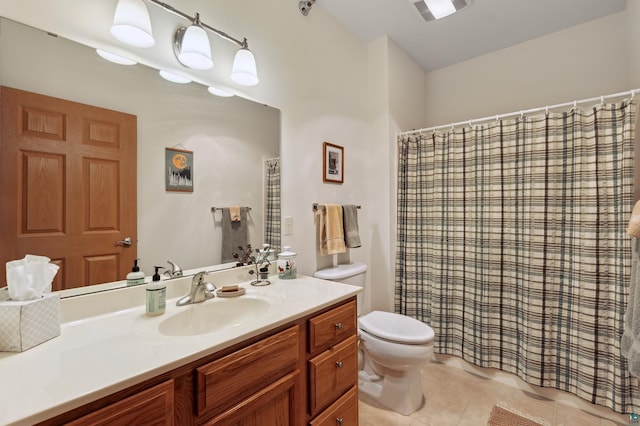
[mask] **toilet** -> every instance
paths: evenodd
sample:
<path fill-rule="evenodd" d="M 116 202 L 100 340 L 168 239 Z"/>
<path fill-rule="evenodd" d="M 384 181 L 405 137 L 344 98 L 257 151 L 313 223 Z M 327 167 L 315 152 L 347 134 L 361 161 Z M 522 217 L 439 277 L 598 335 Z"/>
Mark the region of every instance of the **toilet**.
<path fill-rule="evenodd" d="M 420 366 L 433 355 L 434 332 L 429 326 L 414 318 L 390 312 L 374 311 L 362 316 L 361 311 L 363 297 L 362 293 L 357 296 L 359 349 L 359 393 L 403 415 L 408 415 L 416 411 L 423 403 Z M 354 262 L 320 270 L 315 273 L 313 277 L 364 287 L 367 265 L 358 262 Z"/>

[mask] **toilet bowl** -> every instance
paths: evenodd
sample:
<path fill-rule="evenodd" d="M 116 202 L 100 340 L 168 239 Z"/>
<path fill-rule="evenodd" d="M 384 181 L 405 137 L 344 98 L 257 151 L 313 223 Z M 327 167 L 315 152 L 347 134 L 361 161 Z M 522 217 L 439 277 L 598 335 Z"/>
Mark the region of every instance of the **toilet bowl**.
<path fill-rule="evenodd" d="M 416 319 L 390 312 L 376 311 L 360 316 L 362 293 L 358 299 L 359 370 L 358 377 L 359 393 L 401 414 L 408 415 L 419 409 L 424 400 L 423 396 L 420 366 L 433 355 L 434 332 L 429 326 Z M 315 277 L 364 287 L 366 267 L 363 263 L 352 263 L 316 271 Z"/>

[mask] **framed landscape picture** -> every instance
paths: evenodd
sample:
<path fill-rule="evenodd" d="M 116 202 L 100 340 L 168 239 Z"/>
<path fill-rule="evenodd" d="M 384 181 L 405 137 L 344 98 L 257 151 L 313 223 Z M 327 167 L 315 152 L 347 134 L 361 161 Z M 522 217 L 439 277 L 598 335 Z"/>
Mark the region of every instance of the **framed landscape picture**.
<path fill-rule="evenodd" d="M 173 148 L 166 148 L 165 155 L 165 185 L 166 191 L 193 192 L 193 152 L 191 151 Z"/>

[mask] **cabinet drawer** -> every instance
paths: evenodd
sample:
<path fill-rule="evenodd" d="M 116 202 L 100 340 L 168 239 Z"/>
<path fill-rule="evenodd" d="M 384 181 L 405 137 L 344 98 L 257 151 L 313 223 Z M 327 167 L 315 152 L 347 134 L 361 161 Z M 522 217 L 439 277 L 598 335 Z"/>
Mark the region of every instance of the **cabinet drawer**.
<path fill-rule="evenodd" d="M 309 320 L 309 352 L 312 353 L 320 349 L 326 348 L 340 341 L 346 337 L 356 333 L 356 304 L 354 300 L 315 317 Z"/>
<path fill-rule="evenodd" d="M 78 426 L 123 425 L 143 424 L 151 426 L 165 426 L 174 424 L 174 380 L 169 380 L 158 385 L 105 407 L 69 423 L 68 425 Z"/>
<path fill-rule="evenodd" d="M 358 426 L 358 401 L 357 388 L 354 386 L 339 399 L 322 412 L 314 419 L 310 422 L 310 426 Z"/>
<path fill-rule="evenodd" d="M 357 380 L 357 337 L 354 335 L 335 346 L 327 350 L 309 361 L 309 375 L 310 409 L 312 414 L 336 399 L 348 389 L 356 384 Z"/>
<path fill-rule="evenodd" d="M 299 338 L 298 325 L 264 339 L 256 343 L 196 369 L 197 400 L 197 412 L 199 416 L 206 412 L 224 410 L 253 394 L 256 390 L 269 385 L 287 373 L 293 371 L 299 358 Z"/>

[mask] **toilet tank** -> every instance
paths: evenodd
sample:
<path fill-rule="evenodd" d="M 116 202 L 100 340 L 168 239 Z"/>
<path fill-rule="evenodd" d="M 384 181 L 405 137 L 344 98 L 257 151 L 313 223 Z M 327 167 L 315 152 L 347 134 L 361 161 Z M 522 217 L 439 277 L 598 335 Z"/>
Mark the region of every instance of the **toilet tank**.
<path fill-rule="evenodd" d="M 367 268 L 367 264 L 357 262 L 346 264 L 340 264 L 334 267 L 327 268 L 317 271 L 314 275 L 314 277 L 322 279 L 344 283 L 364 288 Z M 361 313 L 362 303 L 364 296 L 364 291 L 357 295 L 357 310 L 359 315 Z"/>

